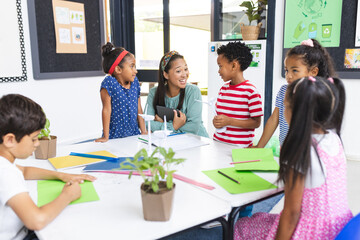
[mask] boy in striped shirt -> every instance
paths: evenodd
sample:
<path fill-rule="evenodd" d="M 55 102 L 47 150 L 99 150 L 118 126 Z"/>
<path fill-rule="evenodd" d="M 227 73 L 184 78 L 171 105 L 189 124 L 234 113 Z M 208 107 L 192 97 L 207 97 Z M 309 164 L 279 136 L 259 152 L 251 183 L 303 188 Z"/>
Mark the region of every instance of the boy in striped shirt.
<path fill-rule="evenodd" d="M 214 135 L 214 139 L 223 142 L 237 145 L 244 148 L 252 146 L 254 135 L 254 130 L 260 126 L 261 120 L 261 116 L 263 116 L 261 97 L 254 85 L 244 78 L 243 73 L 248 67 L 252 60 L 251 50 L 243 43 L 239 42 L 231 42 L 218 48 L 217 51 L 218 56 L 217 61 L 219 68 L 219 74 L 225 83 L 221 88 L 219 92 L 216 104 L 216 108 L 217 116 L 214 117 L 213 122 L 214 126 L 218 129 L 226 127 L 226 131 L 216 131 Z"/>

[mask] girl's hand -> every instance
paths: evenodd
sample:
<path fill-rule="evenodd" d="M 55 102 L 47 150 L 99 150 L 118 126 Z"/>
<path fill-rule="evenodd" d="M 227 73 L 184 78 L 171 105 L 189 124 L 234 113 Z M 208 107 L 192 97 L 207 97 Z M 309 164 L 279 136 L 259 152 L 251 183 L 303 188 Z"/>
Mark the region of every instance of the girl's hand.
<path fill-rule="evenodd" d="M 108 140 L 108 138 L 104 137 L 102 137 L 97 139 L 96 138 L 95 142 L 107 142 Z"/>
<path fill-rule="evenodd" d="M 74 183 L 74 182 L 78 183 L 82 183 L 86 180 L 89 181 L 93 182 L 92 181 L 96 180 L 96 177 L 86 174 L 70 174 L 64 173 L 60 175 L 59 178 L 61 180 L 68 183 L 70 182 Z"/>
<path fill-rule="evenodd" d="M 178 116 L 178 114 L 176 110 L 174 110 L 174 112 L 173 127 L 176 131 L 177 130 L 184 125 L 185 125 L 186 121 L 186 115 L 179 110 L 178 113 L 179 111 L 180 116 Z"/>
<path fill-rule="evenodd" d="M 148 131 L 143 131 L 142 130 L 141 135 L 147 135 L 148 133 Z"/>
<path fill-rule="evenodd" d="M 160 118 L 156 113 L 155 118 L 154 120 L 160 122 L 164 123 L 163 122 L 165 121 L 161 118 Z"/>
<path fill-rule="evenodd" d="M 62 190 L 62 193 L 66 194 L 69 198 L 71 202 L 81 197 L 81 188 L 78 182 L 74 182 L 70 181 L 66 183 Z"/>
<path fill-rule="evenodd" d="M 213 124 L 215 128 L 220 128 L 230 125 L 230 123 L 229 125 L 231 119 L 228 117 L 224 115 L 219 115 L 215 116 L 213 120 Z"/>

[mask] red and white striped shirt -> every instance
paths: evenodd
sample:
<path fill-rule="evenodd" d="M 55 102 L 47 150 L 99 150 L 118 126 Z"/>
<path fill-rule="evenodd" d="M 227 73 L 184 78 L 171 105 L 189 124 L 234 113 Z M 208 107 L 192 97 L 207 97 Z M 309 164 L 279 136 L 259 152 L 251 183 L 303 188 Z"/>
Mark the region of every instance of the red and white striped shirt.
<path fill-rule="evenodd" d="M 247 80 L 237 85 L 230 85 L 230 82 L 223 85 L 219 92 L 216 104 L 216 111 L 218 115 L 222 114 L 235 119 L 244 120 L 250 119 L 250 118 L 263 116 L 261 97 L 257 90 L 258 89 Z M 222 133 L 215 132 L 214 137 L 215 140 L 238 145 L 244 148 L 252 145 L 252 143 L 254 136 L 254 129 L 249 129 L 238 127 L 230 126 L 226 126 L 226 131 Z"/>

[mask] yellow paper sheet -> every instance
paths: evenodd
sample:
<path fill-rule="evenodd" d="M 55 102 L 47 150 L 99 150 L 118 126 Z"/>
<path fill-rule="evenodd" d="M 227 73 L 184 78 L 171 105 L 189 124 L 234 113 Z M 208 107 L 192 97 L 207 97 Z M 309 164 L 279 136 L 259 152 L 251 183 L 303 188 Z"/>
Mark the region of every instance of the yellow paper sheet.
<path fill-rule="evenodd" d="M 102 159 L 86 158 L 87 157 L 72 156 L 68 155 L 70 156 L 66 156 L 51 158 L 48 159 L 51 164 L 57 169 L 62 169 L 82 166 L 99 162 L 106 161 Z M 95 152 L 90 152 L 87 154 L 91 154 L 98 155 L 112 157 L 118 157 L 114 155 L 107 151 L 97 151 Z"/>

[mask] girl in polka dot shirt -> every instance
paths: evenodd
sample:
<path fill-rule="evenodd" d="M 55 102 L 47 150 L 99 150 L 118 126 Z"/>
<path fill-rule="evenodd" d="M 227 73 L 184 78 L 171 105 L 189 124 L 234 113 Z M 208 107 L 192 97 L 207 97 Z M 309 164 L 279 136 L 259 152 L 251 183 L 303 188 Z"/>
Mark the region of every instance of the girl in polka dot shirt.
<path fill-rule="evenodd" d="M 109 139 L 118 138 L 142 134 L 146 134 L 145 122 L 138 114 L 143 113 L 140 100 L 140 86 L 139 81 L 136 76 L 137 72 L 135 64 L 135 56 L 123 48 L 116 48 L 109 42 L 102 47 L 103 64 L 102 62 L 104 72 L 108 74 L 102 82 L 100 91 L 101 99 L 103 107 L 102 112 L 103 132 L 103 136 L 95 140 L 97 142 L 105 142 Z"/>

